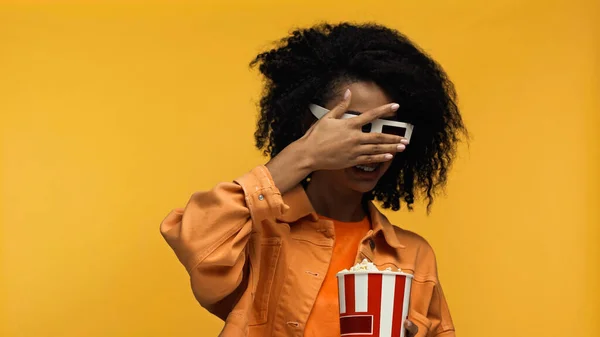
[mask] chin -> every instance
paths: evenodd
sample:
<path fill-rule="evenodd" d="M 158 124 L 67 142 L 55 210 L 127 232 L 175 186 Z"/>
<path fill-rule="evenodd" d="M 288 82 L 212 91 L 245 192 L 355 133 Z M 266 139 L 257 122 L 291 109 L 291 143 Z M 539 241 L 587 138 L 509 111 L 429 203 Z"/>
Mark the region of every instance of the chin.
<path fill-rule="evenodd" d="M 362 194 L 367 193 L 371 191 L 375 188 L 376 184 L 370 183 L 363 183 L 365 184 L 359 183 L 353 183 L 355 184 L 350 184 L 349 188 L 357 192 L 364 193 Z"/>

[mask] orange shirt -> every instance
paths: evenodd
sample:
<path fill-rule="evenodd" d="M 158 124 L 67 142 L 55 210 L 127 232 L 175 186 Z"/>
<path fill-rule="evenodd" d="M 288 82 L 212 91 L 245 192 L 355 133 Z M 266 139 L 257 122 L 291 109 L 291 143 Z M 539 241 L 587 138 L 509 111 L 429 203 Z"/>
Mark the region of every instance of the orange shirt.
<path fill-rule="evenodd" d="M 339 271 L 352 267 L 355 263 L 358 248 L 360 243 L 367 233 L 371 228 L 369 218 L 365 217 L 361 222 L 342 222 L 326 218 L 325 219 L 333 221 L 334 225 L 335 237 L 333 251 L 328 270 L 318 294 L 306 324 L 304 335 L 306 337 L 340 337 L 338 287 L 336 275 Z"/>

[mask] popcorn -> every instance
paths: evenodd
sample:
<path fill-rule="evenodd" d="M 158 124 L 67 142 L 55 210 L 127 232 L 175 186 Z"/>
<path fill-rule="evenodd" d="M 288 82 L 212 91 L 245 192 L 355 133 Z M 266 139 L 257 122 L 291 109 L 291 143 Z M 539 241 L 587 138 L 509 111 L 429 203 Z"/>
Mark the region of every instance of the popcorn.
<path fill-rule="evenodd" d="M 350 271 L 378 271 L 377 267 L 371 262 L 366 259 L 363 260 L 363 261 L 350 268 Z"/>
<path fill-rule="evenodd" d="M 350 268 L 336 274 L 338 289 L 338 296 L 340 324 L 340 331 L 342 336 L 351 335 L 371 335 L 372 331 L 377 330 L 376 336 L 395 337 L 406 337 L 406 330 L 399 328 L 404 325 L 408 315 L 411 290 L 413 275 L 401 271 L 394 266 L 379 270 L 375 264 L 366 259 Z"/>
<path fill-rule="evenodd" d="M 352 267 L 351 267 L 349 271 L 352 272 L 366 272 L 379 271 L 379 269 L 371 262 L 366 259 L 365 258 L 362 262 L 358 263 Z M 392 267 L 389 267 L 384 270 L 387 271 L 392 271 Z M 401 268 L 397 268 L 397 272 L 401 272 Z M 347 271 L 349 270 L 345 269 L 341 272 L 349 272 Z"/>

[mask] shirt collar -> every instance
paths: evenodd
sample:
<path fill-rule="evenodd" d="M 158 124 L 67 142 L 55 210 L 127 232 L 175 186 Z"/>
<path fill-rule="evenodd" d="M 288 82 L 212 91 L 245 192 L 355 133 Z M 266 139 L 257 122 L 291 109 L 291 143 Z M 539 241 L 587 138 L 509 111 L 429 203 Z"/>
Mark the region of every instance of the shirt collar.
<path fill-rule="evenodd" d="M 284 204 L 289 207 L 284 207 L 285 211 L 277 220 L 291 224 L 305 217 L 314 222 L 318 221 L 319 217 L 312 206 L 302 185 L 299 185 L 286 193 L 282 196 Z M 385 215 L 381 213 L 377 207 L 371 201 L 368 204 L 370 218 L 374 237 L 382 232 L 386 242 L 393 248 L 405 248 L 405 246 L 399 242 L 394 226 L 390 222 Z"/>

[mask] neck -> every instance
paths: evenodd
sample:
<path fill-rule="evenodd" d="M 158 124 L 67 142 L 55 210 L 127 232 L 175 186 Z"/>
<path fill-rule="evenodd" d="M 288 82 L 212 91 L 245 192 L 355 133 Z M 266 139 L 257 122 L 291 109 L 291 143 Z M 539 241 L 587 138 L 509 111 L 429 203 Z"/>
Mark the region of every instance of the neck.
<path fill-rule="evenodd" d="M 312 177 L 311 181 L 306 189 L 307 195 L 315 211 L 319 214 L 329 218 L 345 222 L 357 222 L 362 220 L 366 216 L 366 212 L 362 205 L 362 193 L 338 185 L 334 185 L 315 172 Z"/>

